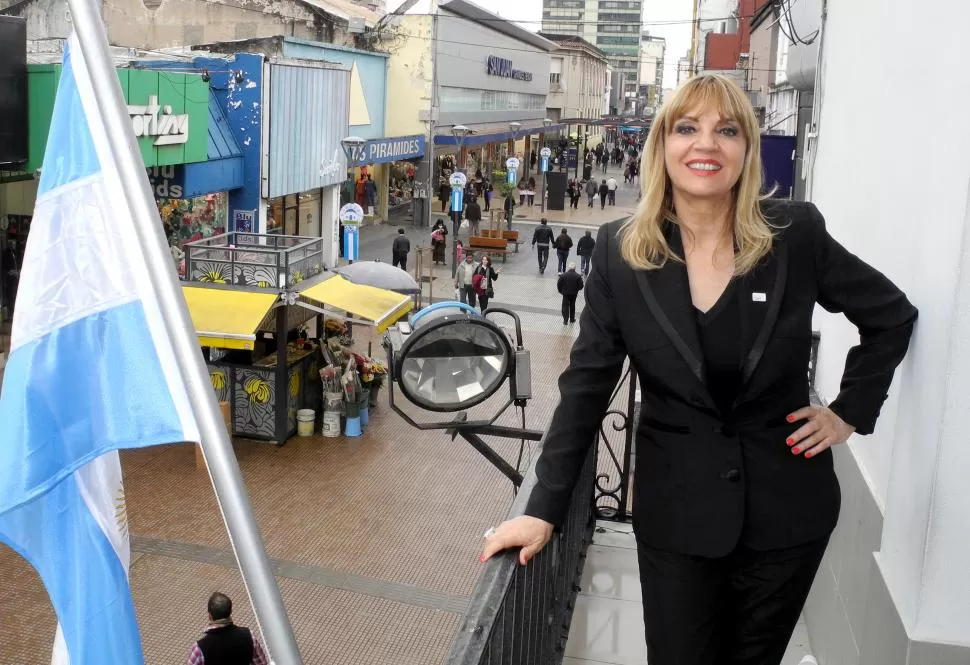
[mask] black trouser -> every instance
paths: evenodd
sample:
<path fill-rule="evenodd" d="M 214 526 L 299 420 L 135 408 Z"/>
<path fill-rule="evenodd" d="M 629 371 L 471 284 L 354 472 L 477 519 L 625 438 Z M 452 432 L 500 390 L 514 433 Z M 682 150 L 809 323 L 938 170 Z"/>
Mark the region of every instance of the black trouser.
<path fill-rule="evenodd" d="M 607 194 L 603 193 L 600 194 L 601 209 L 605 209 Z"/>
<path fill-rule="evenodd" d="M 402 270 L 407 271 L 407 253 L 396 253 L 392 255 L 392 266 L 396 267 L 399 266 Z"/>
<path fill-rule="evenodd" d="M 566 269 L 569 252 L 568 250 L 557 250 L 558 264 L 558 270 L 559 274 L 565 273 Z"/>
<path fill-rule="evenodd" d="M 548 261 L 549 253 L 549 246 L 540 244 L 537 247 L 538 266 L 541 273 L 546 269 Z"/>
<path fill-rule="evenodd" d="M 581 271 L 584 276 L 588 275 L 590 267 L 591 256 L 581 255 L 580 257 L 581 267 Z"/>
<path fill-rule="evenodd" d="M 576 308 L 576 303 L 577 295 L 562 295 L 562 312 L 564 324 L 575 320 Z"/>
<path fill-rule="evenodd" d="M 485 294 L 479 293 L 478 296 L 478 304 L 481 311 L 484 312 L 488 308 L 488 304 L 490 299 L 486 292 Z"/>
<path fill-rule="evenodd" d="M 780 550 L 756 551 L 740 545 L 729 555 L 714 559 L 668 552 L 652 548 L 638 541 L 638 554 L 649 665 L 780 665 L 827 545 L 827 539 Z"/>
<path fill-rule="evenodd" d="M 459 290 L 460 292 L 460 301 L 474 307 L 476 306 L 476 292 L 474 286 L 470 285 L 462 285 Z"/>

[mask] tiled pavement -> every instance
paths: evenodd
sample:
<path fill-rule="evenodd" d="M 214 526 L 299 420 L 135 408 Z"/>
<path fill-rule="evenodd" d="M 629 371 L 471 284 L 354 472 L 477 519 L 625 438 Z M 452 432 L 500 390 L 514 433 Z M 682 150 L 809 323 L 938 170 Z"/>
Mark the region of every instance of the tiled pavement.
<path fill-rule="evenodd" d="M 416 432 L 388 408 L 384 399 L 372 413 L 370 426 L 362 439 L 295 438 L 281 448 L 237 439 L 234 449 L 306 663 L 352 665 L 436 664 L 444 658 L 480 571 L 478 560 L 482 533 L 504 517 L 512 500 L 511 484 L 468 445 L 439 432 Z M 182 662 L 205 624 L 204 603 L 210 592 L 221 589 L 235 599 L 237 620 L 244 625 L 255 625 L 207 475 L 196 470 L 192 446 L 176 445 L 122 453 L 133 553 L 131 580 L 148 665 Z M 496 304 L 509 304 L 521 312 L 527 345 L 532 350 L 535 397 L 527 411 L 527 425 L 541 429 L 550 418 L 555 398 L 554 384 L 565 363 L 576 327 L 562 325 L 554 274 L 536 275 L 534 255 L 526 250 L 510 257 L 497 284 Z M 0 665 L 48 665 L 55 621 L 43 588 L 34 572 L 12 552 L 0 547 L 0 580 L 4 581 L 0 602 Z M 381 255 L 396 227 L 367 227 L 362 234 L 362 258 Z M 513 464 L 520 452 L 517 441 L 491 442 Z M 358 349 L 380 344 L 363 329 L 356 329 Z M 486 412 L 502 399 L 497 396 L 474 411 Z M 513 425 L 516 414 L 509 413 L 500 422 Z M 534 444 L 524 454 L 523 467 L 529 462 Z"/>
<path fill-rule="evenodd" d="M 236 440 L 235 451 L 306 664 L 431 665 L 442 662 L 478 576 L 481 534 L 504 517 L 512 498 L 510 483 L 469 446 L 440 432 L 416 432 L 387 407 L 383 397 L 363 438 L 355 439 L 297 438 L 280 447 Z M 243 625 L 255 626 L 207 475 L 195 469 L 192 446 L 179 445 L 122 453 L 132 542 L 131 582 L 148 665 L 180 663 L 205 624 L 204 601 L 213 590 L 221 590 L 236 599 L 236 619 Z M 597 534 L 586 571 L 567 652 L 566 665 L 644 663 L 639 603 L 625 598 L 610 598 L 603 582 L 620 594 L 632 594 L 629 544 L 623 526 L 607 525 L 608 532 Z M 555 382 L 566 361 L 576 327 L 562 325 L 554 271 L 538 277 L 534 254 L 525 247 L 511 256 L 496 284 L 495 305 L 508 305 L 521 314 L 526 344 L 533 356 L 534 397 L 527 412 L 527 426 L 542 429 L 555 406 Z M 46 594 L 35 573 L 16 555 L 0 546 L 0 665 L 48 665 L 55 622 Z M 361 259 L 384 258 L 397 226 L 383 225 L 362 230 Z M 519 452 L 518 441 L 490 442 L 513 464 Z M 434 296 L 449 295 L 449 276 L 439 267 Z M 415 244 L 426 244 L 427 231 L 404 225 Z M 358 349 L 380 342 L 358 329 Z M 473 412 L 493 410 L 502 397 L 496 396 Z M 590 216 L 583 223 L 593 227 L 610 219 Z M 633 192 L 619 195 L 618 206 L 630 205 Z M 515 416 L 507 413 L 499 423 L 513 425 Z M 527 448 L 522 466 L 527 466 L 535 445 Z M 517 228 L 526 232 L 528 225 L 516 219 Z M 575 238 L 581 228 L 568 225 Z"/>

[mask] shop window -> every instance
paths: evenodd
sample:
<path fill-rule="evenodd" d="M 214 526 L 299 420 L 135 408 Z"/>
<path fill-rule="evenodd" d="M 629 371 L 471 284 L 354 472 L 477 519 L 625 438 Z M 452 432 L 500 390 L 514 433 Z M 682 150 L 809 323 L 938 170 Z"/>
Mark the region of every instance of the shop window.
<path fill-rule="evenodd" d="M 160 199 L 156 200 L 165 233 L 172 251 L 173 258 L 181 273 L 182 253 L 186 243 L 225 233 L 227 229 L 228 211 L 228 193 L 220 192 L 187 199 Z"/>

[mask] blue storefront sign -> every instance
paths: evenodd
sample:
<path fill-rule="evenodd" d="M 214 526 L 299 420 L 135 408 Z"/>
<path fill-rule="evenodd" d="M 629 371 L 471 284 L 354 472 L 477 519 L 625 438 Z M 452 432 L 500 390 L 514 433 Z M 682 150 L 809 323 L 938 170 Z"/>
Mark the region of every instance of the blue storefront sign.
<path fill-rule="evenodd" d="M 426 141 L 426 137 L 422 135 L 408 136 L 368 140 L 363 146 L 353 148 L 351 154 L 351 165 L 356 166 L 361 166 L 386 163 L 424 156 Z"/>

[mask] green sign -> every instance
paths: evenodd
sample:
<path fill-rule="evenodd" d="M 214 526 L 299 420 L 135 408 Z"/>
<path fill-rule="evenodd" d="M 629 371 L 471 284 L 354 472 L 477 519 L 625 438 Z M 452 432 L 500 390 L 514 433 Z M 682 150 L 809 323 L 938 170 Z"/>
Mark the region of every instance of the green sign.
<path fill-rule="evenodd" d="M 167 166 L 208 161 L 209 86 L 199 75 L 170 73 L 162 71 L 118 69 L 117 72 L 128 108 L 133 133 L 136 137 L 146 167 Z M 30 173 L 41 167 L 48 137 L 56 92 L 61 70 L 61 65 L 36 65 L 29 67 L 28 83 L 29 113 L 29 156 L 25 170 Z"/>

